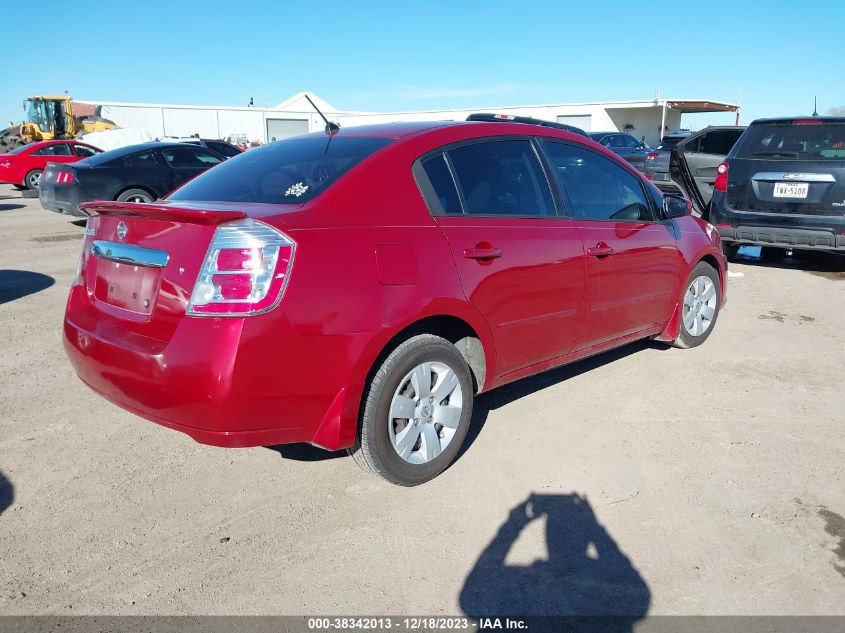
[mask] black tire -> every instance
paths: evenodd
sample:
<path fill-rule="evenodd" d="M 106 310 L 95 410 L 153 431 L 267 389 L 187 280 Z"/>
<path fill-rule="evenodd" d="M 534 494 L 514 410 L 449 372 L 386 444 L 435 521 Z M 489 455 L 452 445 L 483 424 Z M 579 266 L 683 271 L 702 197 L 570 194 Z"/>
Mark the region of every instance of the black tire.
<path fill-rule="evenodd" d="M 710 335 L 715 327 L 721 307 L 721 284 L 718 272 L 709 264 L 703 261 L 698 263 L 691 273 L 686 283 L 682 288 L 679 308 L 680 312 L 679 317 L 680 321 L 678 337 L 673 341 L 672 345 L 678 348 L 687 349 L 701 345 Z M 709 324 L 703 332 L 697 335 L 690 332 L 685 325 L 685 319 L 687 308 L 685 304 L 685 296 L 693 282 L 702 276 L 710 279 L 715 289 L 715 308 Z"/>
<path fill-rule="evenodd" d="M 131 188 L 122 192 L 117 196 L 116 201 L 123 202 L 137 202 L 150 203 L 155 200 L 155 196 L 146 190 L 138 188 Z"/>
<path fill-rule="evenodd" d="M 785 255 L 785 251 L 783 248 L 766 246 L 762 246 L 760 253 L 760 260 L 766 262 L 778 262 L 782 260 Z"/>
<path fill-rule="evenodd" d="M 34 169 L 27 173 L 24 179 L 24 185 L 25 189 L 32 190 L 38 190 L 38 183 L 44 170 Z"/>
<path fill-rule="evenodd" d="M 472 413 L 474 391 L 471 373 L 466 361 L 453 344 L 443 338 L 428 334 L 422 334 L 405 341 L 390 353 L 373 376 L 364 394 L 363 406 L 355 445 L 348 451 L 360 467 L 381 477 L 392 483 L 403 486 L 415 486 L 429 481 L 445 470 L 456 457 L 467 434 Z M 463 401 L 459 422 L 451 439 L 443 451 L 426 463 L 414 464 L 404 460 L 393 447 L 388 428 L 393 422 L 390 418 L 390 409 L 394 394 L 407 374 L 416 367 L 425 362 L 440 362 L 455 372 L 461 389 Z"/>

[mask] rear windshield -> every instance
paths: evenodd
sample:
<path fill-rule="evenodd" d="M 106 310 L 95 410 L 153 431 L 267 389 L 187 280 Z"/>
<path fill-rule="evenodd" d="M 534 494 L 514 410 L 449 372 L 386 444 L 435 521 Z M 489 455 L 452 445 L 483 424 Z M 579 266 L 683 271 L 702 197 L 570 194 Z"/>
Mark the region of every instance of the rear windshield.
<path fill-rule="evenodd" d="M 766 123 L 752 124 L 740 141 L 735 156 L 742 158 L 761 158 L 779 160 L 799 159 L 812 160 L 845 160 L 845 122 L 836 122 L 790 123 Z"/>
<path fill-rule="evenodd" d="M 280 141 L 249 150 L 232 158 L 194 179 L 171 195 L 170 200 L 276 203 L 300 203 L 309 201 L 326 189 L 342 175 L 371 154 L 390 143 L 392 139 L 329 137 L 300 138 Z"/>

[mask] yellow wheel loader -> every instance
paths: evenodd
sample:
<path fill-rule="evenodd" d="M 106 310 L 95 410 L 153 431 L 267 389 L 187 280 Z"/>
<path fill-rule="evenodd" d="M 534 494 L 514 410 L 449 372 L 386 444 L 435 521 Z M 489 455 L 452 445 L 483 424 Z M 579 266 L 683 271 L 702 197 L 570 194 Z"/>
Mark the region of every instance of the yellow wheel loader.
<path fill-rule="evenodd" d="M 26 120 L 0 131 L 0 153 L 5 153 L 19 146 L 35 141 L 72 138 L 91 132 L 119 128 L 114 122 L 95 115 L 74 115 L 70 96 L 33 96 L 24 100 L 24 108 L 27 113 Z"/>

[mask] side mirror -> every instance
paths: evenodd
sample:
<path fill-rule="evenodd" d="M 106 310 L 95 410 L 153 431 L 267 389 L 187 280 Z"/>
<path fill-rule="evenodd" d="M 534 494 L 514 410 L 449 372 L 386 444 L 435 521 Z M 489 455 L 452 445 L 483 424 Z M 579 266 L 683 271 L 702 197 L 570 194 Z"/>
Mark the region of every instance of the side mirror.
<path fill-rule="evenodd" d="M 669 194 L 665 194 L 663 200 L 663 206 L 666 217 L 671 218 L 676 218 L 690 215 L 692 211 L 692 205 L 690 201 L 678 195 Z"/>

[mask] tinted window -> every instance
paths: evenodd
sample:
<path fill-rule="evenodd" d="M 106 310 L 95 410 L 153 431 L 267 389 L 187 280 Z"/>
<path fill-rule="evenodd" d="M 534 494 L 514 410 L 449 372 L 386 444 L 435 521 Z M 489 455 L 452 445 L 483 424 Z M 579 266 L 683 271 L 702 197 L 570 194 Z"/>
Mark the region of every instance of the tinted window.
<path fill-rule="evenodd" d="M 145 151 L 124 157 L 122 161 L 124 165 L 132 167 L 156 167 L 158 163 L 154 149 Z"/>
<path fill-rule="evenodd" d="M 241 153 L 239 149 L 227 143 L 220 141 L 205 142 L 209 148 L 227 157 L 231 157 Z"/>
<path fill-rule="evenodd" d="M 825 122 L 812 124 L 770 123 L 752 124 L 747 130 L 735 155 L 741 157 L 786 160 L 793 158 L 806 159 L 845 160 L 845 122 Z"/>
<path fill-rule="evenodd" d="M 95 155 L 100 152 L 93 148 L 82 145 L 74 145 L 73 148 L 76 155 L 82 157 L 87 157 Z"/>
<path fill-rule="evenodd" d="M 528 140 L 515 139 L 483 142 L 453 148 L 448 151 L 465 203 L 467 213 L 518 216 L 531 216 L 556 215 L 546 180 L 532 146 Z"/>
<path fill-rule="evenodd" d="M 622 135 L 623 143 L 625 147 L 632 148 L 639 148 L 640 143 L 637 139 L 630 135 Z"/>
<path fill-rule="evenodd" d="M 708 132 L 689 142 L 684 147 L 684 151 L 689 152 L 694 152 L 717 155 L 727 155 L 730 151 L 742 132 L 741 130 L 716 130 Z"/>
<path fill-rule="evenodd" d="M 639 179 L 627 170 L 608 159 L 586 149 L 562 143 L 544 141 L 543 146 L 548 156 L 562 193 L 573 216 L 591 220 L 632 221 L 655 221 L 654 216 Z"/>
<path fill-rule="evenodd" d="M 71 150 L 68 144 L 64 143 L 58 143 L 45 146 L 33 152 L 33 155 L 48 156 L 71 156 Z"/>
<path fill-rule="evenodd" d="M 177 169 L 206 168 L 222 162 L 222 158 L 216 155 L 198 148 L 183 148 L 175 147 L 162 150 L 162 154 L 167 162 L 170 166 Z"/>
<path fill-rule="evenodd" d="M 258 147 L 233 157 L 216 168 L 197 177 L 174 193 L 169 199 L 245 202 L 282 203 L 301 203 L 313 199 L 345 173 L 374 152 L 390 143 L 391 139 L 346 137 L 340 136 L 331 138 L 320 136 L 284 140 Z"/>
<path fill-rule="evenodd" d="M 436 196 L 443 212 L 450 214 L 461 214 L 462 210 L 456 188 L 443 153 L 439 153 L 422 161 L 423 167 L 432 186 L 434 195 Z"/>
<path fill-rule="evenodd" d="M 18 154 L 23 152 L 26 150 L 30 149 L 30 145 L 22 145 L 6 153 L 13 154 Z"/>

